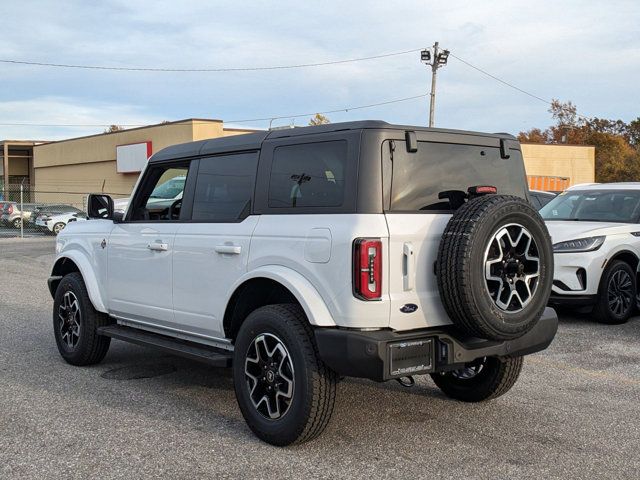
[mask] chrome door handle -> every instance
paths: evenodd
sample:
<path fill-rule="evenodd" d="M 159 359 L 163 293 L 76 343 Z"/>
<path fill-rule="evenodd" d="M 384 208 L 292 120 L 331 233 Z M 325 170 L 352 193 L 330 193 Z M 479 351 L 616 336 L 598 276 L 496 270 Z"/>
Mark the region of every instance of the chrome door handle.
<path fill-rule="evenodd" d="M 233 254 L 237 255 L 241 253 L 241 246 L 235 245 L 217 245 L 214 249 L 216 253 L 225 254 Z"/>
<path fill-rule="evenodd" d="M 168 249 L 168 244 L 166 243 L 162 243 L 154 242 L 156 243 L 151 243 L 147 245 L 147 249 L 154 251 L 167 251 Z"/>

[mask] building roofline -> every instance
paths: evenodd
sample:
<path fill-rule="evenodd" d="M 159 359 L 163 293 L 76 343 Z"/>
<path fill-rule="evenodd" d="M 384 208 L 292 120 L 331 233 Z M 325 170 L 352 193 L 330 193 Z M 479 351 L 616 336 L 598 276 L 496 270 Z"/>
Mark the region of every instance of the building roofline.
<path fill-rule="evenodd" d="M 181 125 L 195 122 L 202 123 L 223 123 L 223 120 L 215 119 L 189 118 L 175 121 L 170 121 L 130 128 L 126 128 L 122 130 L 111 132 L 106 132 L 82 136 L 65 139 L 62 140 L 46 141 L 37 146 L 56 143 L 60 143 L 95 137 L 122 133 L 140 130 L 162 126 Z"/>
<path fill-rule="evenodd" d="M 3 139 L 5 140 L 0 140 L 0 145 L 4 145 L 6 143 L 20 145 L 28 145 L 26 146 L 40 144 L 51 142 L 48 140 L 21 140 Z"/>
<path fill-rule="evenodd" d="M 570 144 L 547 143 L 530 142 L 520 142 L 521 145 L 537 145 L 541 146 L 566 147 L 578 147 L 595 148 L 595 145 Z"/>

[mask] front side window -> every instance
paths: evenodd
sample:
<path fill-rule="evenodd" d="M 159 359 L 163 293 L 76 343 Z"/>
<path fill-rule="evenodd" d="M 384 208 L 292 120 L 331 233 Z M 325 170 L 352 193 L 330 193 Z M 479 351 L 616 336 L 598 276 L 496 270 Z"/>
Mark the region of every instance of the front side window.
<path fill-rule="evenodd" d="M 166 221 L 179 220 L 182 203 L 182 198 L 189 167 L 188 164 L 169 166 L 161 165 L 150 167 L 145 176 L 140 193 L 135 200 L 131 215 L 131 221 Z"/>
<path fill-rule="evenodd" d="M 611 190 L 613 191 L 596 190 L 592 191 L 568 191 L 560 194 L 540 210 L 541 217 L 546 220 L 600 221 L 605 222 L 628 223 L 635 223 L 640 215 L 640 191 Z"/>
<path fill-rule="evenodd" d="M 274 154 L 269 189 L 269 207 L 282 208 L 317 207 L 337 207 L 342 206 L 344 200 L 345 178 L 347 159 L 347 142 L 342 140 L 316 143 L 310 143 L 278 147 L 274 150 Z"/>
<path fill-rule="evenodd" d="M 192 215 L 192 220 L 218 222 L 231 222 L 243 219 L 250 213 L 255 181 L 258 155 L 253 152 L 249 153 L 219 156 L 201 159 L 199 166 L 196 184 Z"/>

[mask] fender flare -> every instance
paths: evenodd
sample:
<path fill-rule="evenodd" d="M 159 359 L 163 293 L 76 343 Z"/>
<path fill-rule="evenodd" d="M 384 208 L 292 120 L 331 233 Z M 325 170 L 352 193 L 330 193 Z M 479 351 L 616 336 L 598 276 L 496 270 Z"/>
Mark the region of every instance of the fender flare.
<path fill-rule="evenodd" d="M 108 313 L 98 282 L 90 263 L 86 256 L 76 250 L 69 250 L 56 258 L 52 272 L 52 276 L 56 275 L 55 272 L 55 268 L 62 259 L 68 259 L 74 263 L 78 268 L 83 279 L 89 295 L 89 298 L 94 308 L 98 311 L 104 313 Z"/>
<path fill-rule="evenodd" d="M 231 288 L 227 297 L 229 300 L 239 286 L 248 281 L 255 278 L 266 278 L 280 283 L 290 291 L 301 305 L 311 325 L 322 327 L 335 327 L 336 324 L 324 300 L 316 289 L 309 280 L 297 272 L 289 268 L 279 265 L 264 265 L 248 272 L 235 282 Z"/>
<path fill-rule="evenodd" d="M 640 256 L 636 249 L 631 246 L 627 244 L 620 244 L 610 251 L 609 251 L 605 260 L 602 266 L 602 271 L 607 268 L 613 259 L 618 256 L 625 255 L 631 255 L 637 259 L 638 263 L 636 268 L 636 272 L 638 272 L 640 268 Z"/>

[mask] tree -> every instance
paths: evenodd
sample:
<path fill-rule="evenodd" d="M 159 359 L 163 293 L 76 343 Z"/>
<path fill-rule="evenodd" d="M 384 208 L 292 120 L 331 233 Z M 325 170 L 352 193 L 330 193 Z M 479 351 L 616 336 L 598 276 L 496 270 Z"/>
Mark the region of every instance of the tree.
<path fill-rule="evenodd" d="M 121 131 L 125 129 L 119 125 L 113 124 L 108 127 L 108 128 L 104 130 L 104 133 L 111 133 Z"/>
<path fill-rule="evenodd" d="M 310 119 L 308 124 L 311 126 L 315 126 L 319 125 L 328 124 L 330 123 L 330 120 L 325 116 L 319 113 L 318 112 L 315 116 Z"/>
<path fill-rule="evenodd" d="M 578 115 L 577 108 L 571 101 L 565 102 L 553 99 L 549 111 L 555 124 L 544 130 L 533 128 L 518 135 L 518 139 L 522 142 L 555 144 L 560 143 L 595 146 L 595 178 L 597 182 L 640 181 L 640 117 L 628 123 L 620 119 L 614 120 L 595 117 L 587 118 Z"/>
<path fill-rule="evenodd" d="M 518 140 L 523 143 L 549 143 L 548 130 L 543 131 L 538 128 L 533 128 L 525 132 L 520 132 L 518 135 Z"/>

